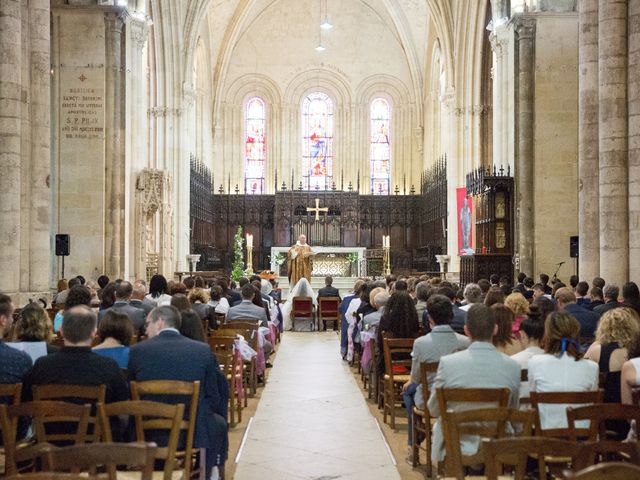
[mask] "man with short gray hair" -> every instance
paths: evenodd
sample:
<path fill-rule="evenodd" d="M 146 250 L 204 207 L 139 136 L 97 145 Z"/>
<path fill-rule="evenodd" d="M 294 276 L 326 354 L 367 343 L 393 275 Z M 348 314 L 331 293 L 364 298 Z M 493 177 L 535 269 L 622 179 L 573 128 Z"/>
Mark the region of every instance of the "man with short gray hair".
<path fill-rule="evenodd" d="M 156 302 L 146 297 L 147 293 L 147 288 L 146 283 L 142 280 L 137 280 L 133 285 L 133 289 L 130 301 L 129 300 L 130 305 L 139 308 L 143 309 L 145 313 L 145 317 L 157 306 Z"/>
<path fill-rule="evenodd" d="M 619 303 L 618 299 L 620 291 L 618 286 L 614 284 L 607 284 L 603 290 L 605 304 L 597 306 L 592 310 L 601 316 L 606 312 L 612 309 L 617 308 L 624 306 L 623 304 Z"/>
<path fill-rule="evenodd" d="M 116 297 L 115 302 L 110 308 L 99 311 L 99 320 L 103 319 L 107 312 L 113 309 L 116 313 L 121 313 L 127 316 L 131 322 L 134 332 L 141 335 L 144 333 L 144 328 L 146 315 L 144 310 L 130 304 L 130 300 L 132 296 L 134 288 L 130 281 L 122 281 L 116 284 L 115 297 Z"/>
<path fill-rule="evenodd" d="M 482 297 L 483 293 L 481 287 L 476 283 L 470 283 L 465 286 L 463 297 L 464 295 L 465 304 L 459 308 L 467 312 L 472 305 L 482 303 Z"/>

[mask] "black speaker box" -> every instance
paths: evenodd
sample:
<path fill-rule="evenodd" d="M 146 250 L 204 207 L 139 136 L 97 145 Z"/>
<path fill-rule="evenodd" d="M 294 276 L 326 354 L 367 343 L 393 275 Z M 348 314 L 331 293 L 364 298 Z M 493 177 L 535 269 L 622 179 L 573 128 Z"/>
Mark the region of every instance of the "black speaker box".
<path fill-rule="evenodd" d="M 70 236 L 67 234 L 56 234 L 55 241 L 55 252 L 56 256 L 69 256 L 70 252 Z"/>
<path fill-rule="evenodd" d="M 571 236 L 570 239 L 570 257 L 573 258 L 578 258 L 579 256 L 579 237 L 577 236 Z"/>

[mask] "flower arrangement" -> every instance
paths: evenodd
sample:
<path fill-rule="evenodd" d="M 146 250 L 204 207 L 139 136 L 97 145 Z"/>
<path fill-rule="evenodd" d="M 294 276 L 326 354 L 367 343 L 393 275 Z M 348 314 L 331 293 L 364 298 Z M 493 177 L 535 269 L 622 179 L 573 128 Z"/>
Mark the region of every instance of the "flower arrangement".
<path fill-rule="evenodd" d="M 243 245 L 244 247 L 244 240 L 241 226 L 238 226 L 236 233 L 234 237 L 234 259 L 231 274 L 231 278 L 235 281 L 237 281 L 245 275 L 244 254 Z"/>
<path fill-rule="evenodd" d="M 280 266 L 285 262 L 286 258 L 286 256 L 285 255 L 281 253 L 277 253 L 273 258 L 274 263 L 278 266 Z"/>
<path fill-rule="evenodd" d="M 353 252 L 351 253 L 349 253 L 346 257 L 347 261 L 352 264 L 356 263 L 359 259 L 359 257 L 357 253 Z"/>

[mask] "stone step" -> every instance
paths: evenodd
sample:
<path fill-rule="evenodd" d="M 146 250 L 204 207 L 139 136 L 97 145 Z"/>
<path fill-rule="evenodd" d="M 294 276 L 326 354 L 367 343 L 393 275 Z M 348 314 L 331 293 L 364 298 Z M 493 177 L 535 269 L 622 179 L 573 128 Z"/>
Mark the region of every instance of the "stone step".
<path fill-rule="evenodd" d="M 357 281 L 358 277 L 333 277 L 333 282 L 332 286 L 338 289 L 342 298 L 351 292 L 356 281 Z M 324 277 L 312 277 L 310 282 L 315 294 L 321 287 L 322 289 L 325 285 Z M 288 298 L 289 290 L 289 286 L 287 278 L 285 277 L 280 279 L 279 286 L 282 292 L 282 300 L 286 300 Z"/>

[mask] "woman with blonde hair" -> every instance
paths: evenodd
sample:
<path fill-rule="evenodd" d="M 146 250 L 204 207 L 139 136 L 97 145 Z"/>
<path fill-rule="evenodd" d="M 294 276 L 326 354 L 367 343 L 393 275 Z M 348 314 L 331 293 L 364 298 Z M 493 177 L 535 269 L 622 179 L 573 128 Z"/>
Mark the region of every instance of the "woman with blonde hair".
<path fill-rule="evenodd" d="M 640 319 L 634 309 L 626 307 L 612 309 L 605 312 L 599 321 L 595 336 L 595 340 L 586 353 L 584 357 L 598 363 L 600 373 L 606 374 L 606 379 L 604 385 L 604 401 L 608 403 L 621 403 L 621 375 L 623 366 L 629 357 L 629 351 L 634 349 L 640 336 Z M 609 422 L 606 429 L 616 431 L 619 438 L 624 438 L 628 430 L 628 424 L 624 422 Z"/>
<path fill-rule="evenodd" d="M 14 341 L 21 342 L 45 342 L 47 353 L 57 352 L 59 348 L 49 344 L 52 338 L 53 326 L 48 314 L 39 304 L 31 302 L 22 309 L 18 318 L 13 327 L 13 335 Z"/>
<path fill-rule="evenodd" d="M 535 392 L 564 392 L 597 391 L 599 382 L 598 365 L 593 361 L 582 358 L 579 341 L 580 324 L 576 318 L 565 312 L 552 312 L 545 320 L 545 334 L 543 340 L 545 354 L 531 356 L 528 365 L 528 375 L 530 391 Z M 538 409 L 542 429 L 567 428 L 566 405 L 539 405 Z"/>
<path fill-rule="evenodd" d="M 506 307 L 512 311 L 515 317 L 512 328 L 512 333 L 514 337 L 519 338 L 520 326 L 521 322 L 526 318 L 529 313 L 529 303 L 522 293 L 514 292 L 507 296 L 504 303 Z"/>

